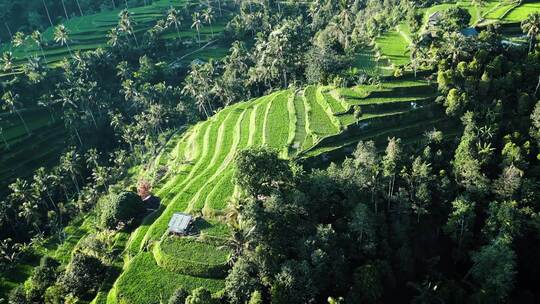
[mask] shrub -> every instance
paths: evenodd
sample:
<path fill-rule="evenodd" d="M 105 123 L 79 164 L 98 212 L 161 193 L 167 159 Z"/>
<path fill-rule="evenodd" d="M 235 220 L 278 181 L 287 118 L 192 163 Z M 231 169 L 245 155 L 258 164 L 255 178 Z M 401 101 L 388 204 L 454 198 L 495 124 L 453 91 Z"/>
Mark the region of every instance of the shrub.
<path fill-rule="evenodd" d="M 75 252 L 70 263 L 60 281 L 61 285 L 65 288 L 67 292 L 72 294 L 78 297 L 82 297 L 88 293 L 86 292 L 92 292 L 96 291 L 104 279 L 107 268 L 99 259 L 81 252 Z"/>
<path fill-rule="evenodd" d="M 251 295 L 250 299 L 248 304 L 262 304 L 263 302 L 262 296 L 260 292 L 258 291 L 254 291 Z"/>
<path fill-rule="evenodd" d="M 124 192 L 114 195 L 109 199 L 102 202 L 99 213 L 99 220 L 101 228 L 111 229 L 115 229 L 122 225 L 130 226 L 142 218 L 145 212 L 144 206 L 139 196 L 132 192 Z"/>
<path fill-rule="evenodd" d="M 48 287 L 52 286 L 55 282 L 58 274 L 57 269 L 59 263 L 51 257 L 45 256 L 41 260 L 39 266 L 35 268 L 30 279 L 25 283 L 25 287 L 27 294 L 28 299 L 34 302 L 42 302 L 45 292 Z"/>
<path fill-rule="evenodd" d="M 181 287 L 177 288 L 179 289 L 176 289 L 171 297 L 168 302 L 168 304 L 184 304 L 186 300 L 186 299 L 189 295 L 189 293 L 185 288 Z"/>
<path fill-rule="evenodd" d="M 26 304 L 31 302 L 27 300 L 25 291 L 23 286 L 21 285 L 10 291 L 8 303 L 13 304 Z"/>
<path fill-rule="evenodd" d="M 215 304 L 216 302 L 212 297 L 210 291 L 202 287 L 200 287 L 194 290 L 193 290 L 191 295 L 189 295 L 186 299 L 185 304 Z"/>
<path fill-rule="evenodd" d="M 61 286 L 57 284 L 46 289 L 44 297 L 45 299 L 45 303 L 48 304 L 64 304 L 63 300 L 65 291 L 61 288 Z"/>

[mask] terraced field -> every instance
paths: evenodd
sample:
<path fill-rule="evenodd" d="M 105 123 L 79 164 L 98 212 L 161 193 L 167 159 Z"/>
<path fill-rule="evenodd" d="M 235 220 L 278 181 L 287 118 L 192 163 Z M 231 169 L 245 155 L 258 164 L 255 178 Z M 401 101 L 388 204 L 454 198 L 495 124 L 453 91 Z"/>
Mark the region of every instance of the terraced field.
<path fill-rule="evenodd" d="M 97 303 L 157 303 L 161 297 L 166 299 L 179 285 L 190 289 L 201 286 L 218 293 L 223 288 L 229 252 L 221 246 L 228 235 L 227 226 L 221 221 L 228 199 L 236 193 L 232 178 L 234 171 L 234 157 L 239 150 L 252 146 L 266 146 L 279 150 L 283 157 L 294 158 L 310 158 L 340 151 L 362 139 L 372 139 L 382 142 L 389 136 L 405 136 L 410 139 L 420 138 L 425 131 L 440 126 L 449 127 L 442 110 L 432 101 L 436 90 L 423 81 L 413 80 L 388 81 L 379 86 L 367 86 L 344 89 L 327 86 L 311 86 L 298 90 L 279 91 L 261 98 L 227 107 L 208 120 L 195 125 L 183 134 L 173 137 L 156 161 L 156 166 L 165 167 L 170 171 L 158 182 L 157 195 L 162 198 L 163 209 L 149 216 L 137 230 L 133 232 L 127 244 L 128 260 L 120 276 L 106 298 L 102 297 Z M 185 212 L 202 215 L 207 221 L 198 224 L 199 236 L 183 238 L 168 236 L 167 225 L 174 212 Z M 354 115 L 354 106 L 359 106 L 363 109 L 360 117 Z"/>
<path fill-rule="evenodd" d="M 117 26 L 120 9 L 95 14 L 72 18 L 64 23 L 69 35 L 69 46 L 72 51 L 81 50 L 79 51 L 92 50 L 102 47 L 107 47 L 107 34 L 109 30 Z M 155 25 L 158 20 L 164 18 L 167 10 L 172 6 L 182 11 L 188 4 L 208 4 L 204 1 L 186 0 L 159 0 L 150 5 L 139 7 L 130 8 L 134 22 L 134 31 L 141 41 L 143 33 Z M 70 54 L 68 47 L 57 44 L 53 39 L 54 28 L 50 27 L 43 32 L 44 54 L 48 63 L 54 65 Z M 1 45 L 0 52 L 12 51 L 15 57 L 14 64 L 21 64 L 30 56 L 42 56 L 41 50 L 33 41 L 27 40 L 24 46 L 15 48 L 9 43 Z M 230 15 L 224 14 L 221 18 L 217 12 L 217 20 L 210 26 L 205 24 L 201 29 L 201 42 L 204 44 L 215 39 L 223 30 Z M 190 28 L 191 20 L 183 20 L 178 31 L 172 29 L 162 34 L 161 39 L 183 39 L 189 38 L 197 40 L 197 33 Z M 199 50 L 198 43 L 186 46 L 181 56 Z M 215 46 L 210 51 L 222 53 L 228 49 L 226 48 Z M 185 59 L 185 61 L 193 60 L 194 56 Z"/>
<path fill-rule="evenodd" d="M 66 133 L 62 122 L 54 121 L 46 110 L 42 109 L 27 109 L 19 111 L 26 122 L 30 135 L 16 114 L 0 113 L 0 126 L 3 131 L 0 140 L 0 193 L 5 190 L 7 185 L 17 177 L 24 177 L 33 172 L 35 168 L 42 166 L 47 167 L 55 164 L 65 145 Z"/>

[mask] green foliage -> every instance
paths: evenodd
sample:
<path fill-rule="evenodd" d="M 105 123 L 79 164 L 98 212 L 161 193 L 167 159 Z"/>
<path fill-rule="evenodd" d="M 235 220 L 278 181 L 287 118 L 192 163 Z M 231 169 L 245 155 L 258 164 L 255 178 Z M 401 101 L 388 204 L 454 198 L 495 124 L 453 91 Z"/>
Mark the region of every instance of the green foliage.
<path fill-rule="evenodd" d="M 471 15 L 468 10 L 460 7 L 451 7 L 441 12 L 441 17 L 440 19 L 442 24 L 440 25 L 443 30 L 448 31 L 457 31 L 469 25 L 471 19 Z"/>
<path fill-rule="evenodd" d="M 238 304 L 245 303 L 249 300 L 249 295 L 253 294 L 257 289 L 260 285 L 257 279 L 253 278 L 256 271 L 255 265 L 251 263 L 244 259 L 239 259 L 234 265 L 230 273 L 227 278 L 225 288 L 225 293 L 232 303 Z"/>
<path fill-rule="evenodd" d="M 262 294 L 258 291 L 254 291 L 251 295 L 250 299 L 248 303 L 249 304 L 261 304 L 263 303 Z"/>
<path fill-rule="evenodd" d="M 39 266 L 35 268 L 29 280 L 25 285 L 26 292 L 27 296 L 30 300 L 34 302 L 38 301 L 42 301 L 46 290 L 55 283 L 58 275 L 58 269 L 59 263 L 55 260 L 47 256 L 46 256 L 41 259 Z"/>
<path fill-rule="evenodd" d="M 107 267 L 97 258 L 81 252 L 74 252 L 72 259 L 68 265 L 65 272 L 59 280 L 62 287 L 69 293 L 77 297 L 83 297 L 89 293 L 96 292 L 106 276 Z"/>
<path fill-rule="evenodd" d="M 471 270 L 472 275 L 475 280 L 481 287 L 478 297 L 490 301 L 498 302 L 503 301 L 507 298 L 515 283 L 516 269 L 516 257 L 514 252 L 504 239 L 497 239 L 491 243 L 480 248 L 480 250 L 474 253 L 472 257 L 474 264 Z"/>
<path fill-rule="evenodd" d="M 235 181 L 251 195 L 270 195 L 279 184 L 285 183 L 292 178 L 292 174 L 288 169 L 288 162 L 279 158 L 278 152 L 274 150 L 262 148 L 255 148 L 246 150 L 239 152 L 236 157 L 236 170 Z M 275 175 L 276 172 L 280 172 L 278 176 Z"/>
<path fill-rule="evenodd" d="M 215 242 L 210 239 L 206 241 L 198 240 L 190 238 L 183 238 L 167 237 L 154 247 L 154 255 L 159 266 L 169 271 L 192 276 L 212 278 L 221 278 L 225 277 L 228 268 L 227 261 L 230 253 L 225 249 L 221 249 L 219 242 Z"/>
<path fill-rule="evenodd" d="M 460 197 L 453 201 L 452 202 L 452 211 L 445 226 L 443 228 L 446 233 L 457 243 L 459 248 L 466 244 L 472 240 L 475 215 L 475 203 L 464 197 Z"/>
<path fill-rule="evenodd" d="M 185 304 L 186 299 L 189 295 L 189 293 L 185 288 L 181 287 L 179 287 L 179 288 L 175 290 L 171 297 L 169 298 L 168 303 L 169 304 Z"/>
<path fill-rule="evenodd" d="M 190 295 L 186 298 L 185 304 L 213 304 L 217 302 L 213 299 L 211 294 L 208 290 L 201 287 L 200 288 L 194 289 Z"/>
<path fill-rule="evenodd" d="M 130 192 L 124 192 L 111 195 L 109 199 L 104 200 L 99 208 L 99 222 L 101 227 L 109 229 L 117 229 L 121 225 L 130 226 L 136 224 L 138 220 L 140 220 L 146 211 L 141 199 L 136 193 Z"/>
<path fill-rule="evenodd" d="M 361 296 L 362 302 L 369 303 L 375 303 L 381 297 L 383 293 L 382 286 L 382 277 L 377 268 L 376 265 L 367 264 L 360 267 L 355 271 L 354 276 L 354 286 L 355 292 L 358 292 Z"/>

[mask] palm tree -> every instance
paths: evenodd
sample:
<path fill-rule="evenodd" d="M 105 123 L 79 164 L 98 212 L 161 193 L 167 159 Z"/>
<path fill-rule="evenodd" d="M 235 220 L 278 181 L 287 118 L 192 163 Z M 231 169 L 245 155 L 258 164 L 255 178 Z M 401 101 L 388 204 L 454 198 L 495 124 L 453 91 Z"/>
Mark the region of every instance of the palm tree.
<path fill-rule="evenodd" d="M 32 135 L 25 121 L 20 113 L 18 109 L 18 101 L 19 95 L 17 94 L 13 95 L 11 91 L 7 91 L 2 97 L 3 102 L 2 107 L 5 111 L 6 110 L 10 111 L 10 113 L 16 113 L 19 118 L 23 124 L 24 127 L 28 135 Z"/>
<path fill-rule="evenodd" d="M 45 192 L 49 201 L 54 208 L 57 209 L 57 207 L 52 197 L 51 192 L 51 184 L 52 182 L 44 167 L 40 167 L 40 168 L 36 170 L 34 174 L 33 179 L 32 187 L 36 193 L 41 192 Z"/>
<path fill-rule="evenodd" d="M 107 44 L 112 47 L 116 47 L 119 43 L 119 32 L 117 28 L 113 28 L 107 33 L 107 37 L 108 39 Z"/>
<path fill-rule="evenodd" d="M 23 65 L 23 70 L 24 74 L 28 77 L 29 81 L 36 84 L 37 83 L 41 82 L 41 80 L 43 80 L 45 73 L 43 69 L 42 58 L 37 56 L 33 56 L 27 59 L 29 60 L 24 64 Z"/>
<path fill-rule="evenodd" d="M 167 18 L 166 16 L 167 24 L 169 25 L 174 24 L 175 27 L 177 32 L 178 38 L 180 38 L 179 26 L 180 24 L 180 17 L 177 10 L 173 7 L 171 6 L 167 13 Z"/>
<path fill-rule="evenodd" d="M 79 172 L 79 154 L 74 150 L 76 149 L 72 148 L 70 150 L 63 155 L 62 155 L 60 160 L 60 164 L 63 170 L 69 174 L 75 187 L 77 191 L 77 193 L 80 193 L 80 189 L 77 180 L 77 176 Z"/>
<path fill-rule="evenodd" d="M 529 14 L 527 18 L 526 19 L 522 21 L 521 27 L 523 31 L 529 38 L 529 53 L 532 49 L 533 45 L 536 40 L 537 37 L 540 33 L 540 13 L 536 12 L 538 13 Z"/>
<path fill-rule="evenodd" d="M 12 52 L 6 51 L 8 52 L 4 52 L 2 56 L 2 69 L 4 72 L 8 72 L 12 70 L 13 68 L 13 60 L 14 60 Z"/>
<path fill-rule="evenodd" d="M 70 56 L 72 56 L 71 47 L 70 49 L 69 42 L 69 35 L 68 31 L 64 25 L 60 24 L 55 28 L 54 33 L 54 38 L 55 42 L 60 43 L 61 46 L 66 45 L 70 54 Z"/>
<path fill-rule="evenodd" d="M 191 28 L 196 28 L 198 36 L 198 41 L 200 47 L 201 42 L 200 29 L 202 25 L 201 16 L 199 12 L 195 12 L 192 16 L 193 18 L 193 22 Z"/>
<path fill-rule="evenodd" d="M 124 32 L 129 35 L 132 35 L 136 43 L 137 47 L 138 47 L 138 43 L 134 30 L 134 22 L 131 16 L 131 13 L 126 9 L 124 9 L 120 12 L 119 17 L 120 17 L 119 24 L 119 30 Z"/>
<path fill-rule="evenodd" d="M 46 64 L 47 62 L 43 47 L 43 38 L 41 32 L 37 30 L 34 30 L 30 36 L 30 37 L 35 44 L 40 48 L 41 52 L 42 55 L 45 60 Z"/>
<path fill-rule="evenodd" d="M 12 45 L 17 48 L 23 46 L 26 38 L 24 34 L 25 33 L 20 32 L 16 32 L 14 36 L 12 38 Z"/>
<path fill-rule="evenodd" d="M 408 47 L 408 51 L 410 54 L 411 63 L 413 67 L 414 73 L 414 77 L 416 78 L 418 66 L 419 56 L 419 54 L 421 50 L 420 44 L 419 37 L 417 34 L 413 34 L 411 38 L 411 41 Z"/>
<path fill-rule="evenodd" d="M 212 23 L 214 20 L 214 15 L 213 11 L 211 7 L 208 7 L 207 9 L 203 11 L 202 17 L 203 17 L 205 22 L 208 23 L 211 29 L 211 33 L 212 37 L 214 37 L 214 33 L 212 25 Z"/>
<path fill-rule="evenodd" d="M 51 118 L 50 123 L 48 124 L 55 123 L 54 109 L 54 105 L 56 101 L 53 96 L 54 95 L 47 94 L 43 94 L 39 99 L 37 103 L 39 107 L 40 106 L 45 107 L 49 111 Z"/>

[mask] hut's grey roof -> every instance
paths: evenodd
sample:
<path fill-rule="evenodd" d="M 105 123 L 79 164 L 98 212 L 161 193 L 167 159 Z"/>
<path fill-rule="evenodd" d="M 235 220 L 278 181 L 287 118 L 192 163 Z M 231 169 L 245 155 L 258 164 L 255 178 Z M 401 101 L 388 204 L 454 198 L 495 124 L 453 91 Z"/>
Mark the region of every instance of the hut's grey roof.
<path fill-rule="evenodd" d="M 192 220 L 192 216 L 188 214 L 180 213 L 174 213 L 168 225 L 169 228 L 169 232 L 179 234 L 185 234 Z"/>

